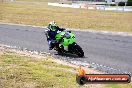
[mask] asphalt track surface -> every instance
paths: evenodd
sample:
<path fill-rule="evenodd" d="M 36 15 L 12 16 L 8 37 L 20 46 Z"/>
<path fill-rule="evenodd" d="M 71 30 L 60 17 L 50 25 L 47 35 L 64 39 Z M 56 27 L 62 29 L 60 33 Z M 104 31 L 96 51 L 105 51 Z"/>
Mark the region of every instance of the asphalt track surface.
<path fill-rule="evenodd" d="M 122 72 L 132 73 L 132 36 L 126 36 L 116 35 L 97 33 L 78 31 L 71 31 L 75 33 L 76 37 L 76 41 L 82 48 L 84 50 L 85 56 L 84 58 L 79 58 L 73 55 L 68 55 L 64 57 L 68 59 L 67 60 L 81 61 L 83 64 L 83 62 L 92 64 L 92 65 L 97 67 L 100 70 L 106 70 L 106 71 L 111 73 L 114 69 L 115 70 L 115 74 L 119 69 L 119 73 Z M 53 50 L 54 51 L 50 51 L 48 50 L 48 46 L 44 32 L 45 28 L 35 27 L 28 26 L 12 25 L 4 24 L 0 24 L 0 44 L 4 44 L 17 47 L 26 48 L 30 50 L 34 50 L 43 52 L 47 52 L 53 54 L 57 53 Z M 64 56 L 59 56 L 62 57 Z M 107 70 L 110 69 L 112 70 Z"/>

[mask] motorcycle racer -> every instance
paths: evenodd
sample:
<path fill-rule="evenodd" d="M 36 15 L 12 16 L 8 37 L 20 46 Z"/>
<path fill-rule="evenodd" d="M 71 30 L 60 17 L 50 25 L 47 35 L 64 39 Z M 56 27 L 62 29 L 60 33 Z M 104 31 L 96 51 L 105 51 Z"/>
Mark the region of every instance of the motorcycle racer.
<path fill-rule="evenodd" d="M 54 47 L 54 43 L 56 42 L 55 37 L 58 31 L 64 31 L 65 29 L 63 28 L 59 28 L 59 25 L 58 27 L 55 21 L 51 21 L 48 25 L 47 29 L 49 30 L 46 30 L 46 32 L 47 39 L 49 46 L 49 50 L 52 50 Z"/>

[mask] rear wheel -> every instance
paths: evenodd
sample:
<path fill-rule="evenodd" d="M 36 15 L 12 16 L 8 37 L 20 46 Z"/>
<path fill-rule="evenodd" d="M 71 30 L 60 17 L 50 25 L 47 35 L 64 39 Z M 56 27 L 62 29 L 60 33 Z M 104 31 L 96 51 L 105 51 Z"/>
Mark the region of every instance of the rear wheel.
<path fill-rule="evenodd" d="M 56 51 L 57 51 L 59 55 L 63 55 L 64 51 L 64 47 L 61 45 L 60 47 L 59 44 L 57 44 L 56 47 L 57 48 Z"/>

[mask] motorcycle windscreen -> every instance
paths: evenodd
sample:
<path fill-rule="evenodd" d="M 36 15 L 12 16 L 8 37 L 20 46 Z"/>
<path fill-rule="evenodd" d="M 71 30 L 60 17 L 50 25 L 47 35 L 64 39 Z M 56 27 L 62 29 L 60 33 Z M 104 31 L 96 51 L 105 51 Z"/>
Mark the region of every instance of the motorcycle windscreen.
<path fill-rule="evenodd" d="M 70 38 L 63 38 L 62 42 L 61 43 L 62 45 L 67 46 L 70 44 L 74 43 L 75 42 L 75 38 L 74 34 L 70 33 Z"/>

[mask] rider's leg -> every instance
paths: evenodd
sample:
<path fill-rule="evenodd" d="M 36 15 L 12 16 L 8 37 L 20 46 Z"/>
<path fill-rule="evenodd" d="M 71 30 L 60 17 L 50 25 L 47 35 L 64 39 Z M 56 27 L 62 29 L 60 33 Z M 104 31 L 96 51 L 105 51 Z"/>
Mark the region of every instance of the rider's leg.
<path fill-rule="evenodd" d="M 49 48 L 49 50 L 52 50 L 54 47 L 52 41 L 53 40 L 48 40 Z"/>

